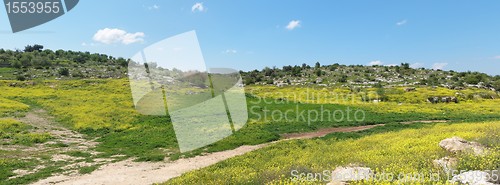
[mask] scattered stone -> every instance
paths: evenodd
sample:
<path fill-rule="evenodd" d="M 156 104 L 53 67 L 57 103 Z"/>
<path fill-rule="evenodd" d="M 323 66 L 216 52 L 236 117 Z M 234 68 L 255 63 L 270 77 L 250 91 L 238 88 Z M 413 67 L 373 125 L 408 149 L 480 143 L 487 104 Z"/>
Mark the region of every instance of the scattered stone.
<path fill-rule="evenodd" d="M 439 144 L 440 147 L 452 153 L 456 153 L 471 152 L 476 155 L 481 155 L 485 153 L 486 149 L 485 147 L 480 144 L 476 142 L 470 142 L 463 139 L 455 136 L 456 137 L 449 138 L 442 140 Z"/>
<path fill-rule="evenodd" d="M 446 157 L 442 157 L 444 158 L 438 159 L 433 161 L 434 166 L 435 166 L 444 170 L 444 172 L 448 173 L 452 171 L 456 166 L 458 162 L 458 159 L 454 158 Z"/>

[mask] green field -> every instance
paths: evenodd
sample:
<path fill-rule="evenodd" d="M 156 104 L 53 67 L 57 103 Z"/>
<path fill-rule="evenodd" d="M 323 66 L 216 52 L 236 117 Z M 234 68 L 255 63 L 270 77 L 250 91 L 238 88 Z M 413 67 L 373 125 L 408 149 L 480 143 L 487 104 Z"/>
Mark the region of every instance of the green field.
<path fill-rule="evenodd" d="M 383 123 L 391 125 L 372 131 L 358 133 L 351 135 L 335 135 L 321 139 L 287 142 L 244 156 L 237 159 L 255 158 L 258 153 L 265 151 L 270 154 L 259 159 L 266 161 L 272 156 L 279 156 L 288 150 L 281 149 L 291 147 L 307 148 L 309 145 L 320 148 L 318 142 L 340 142 L 349 143 L 350 139 L 370 139 L 372 133 L 381 133 L 396 134 L 395 130 L 409 129 L 416 133 L 419 128 L 432 130 L 433 125 L 400 126 L 400 122 L 420 120 L 447 120 L 451 122 L 476 122 L 500 120 L 500 109 L 498 96 L 494 92 L 495 99 L 481 98 L 475 94 L 490 93 L 479 89 L 468 89 L 459 92 L 465 94 L 459 103 L 435 104 L 425 102 L 425 97 L 432 95 L 452 95 L 457 92 L 442 88 L 434 89 L 423 87 L 414 92 L 405 92 L 400 89 L 384 89 L 389 101 L 377 103 L 362 101 L 362 93 L 368 94 L 378 89 L 368 89 L 354 93 L 347 89 L 305 88 L 277 88 L 266 86 L 250 86 L 246 88 L 249 117 L 247 125 L 229 137 L 208 146 L 186 153 L 180 153 L 172 124 L 168 116 L 151 116 L 141 115 L 135 110 L 130 92 L 129 82 L 124 79 L 88 79 L 86 80 L 43 80 L 23 82 L 17 81 L 0 81 L 0 113 L 5 119 L 0 128 L 13 128 L 13 124 L 21 130 L 14 133 L 3 133 L 1 137 L 18 137 L 13 141 L 5 142 L 6 146 L 22 143 L 29 145 L 33 143 L 43 145 L 52 137 L 41 133 L 32 133 L 33 129 L 26 128 L 20 123 L 13 123 L 12 119 L 18 119 L 35 110 L 45 110 L 49 115 L 54 117 L 54 121 L 66 128 L 85 134 L 86 139 L 96 139 L 95 151 L 99 154 L 81 156 L 83 161 L 91 161 L 95 159 L 123 155 L 115 160 L 121 160 L 132 157 L 137 161 L 150 161 L 175 160 L 179 158 L 196 156 L 201 154 L 232 149 L 244 145 L 254 145 L 279 140 L 282 133 L 309 132 L 324 128 L 379 124 Z M 0 165 L 5 173 L 0 179 L 7 184 L 28 183 L 61 171 L 62 163 L 50 163 L 50 156 L 55 154 L 51 151 L 34 154 L 38 160 L 19 160 L 23 153 L 19 151 L 0 150 Z M 250 179 L 253 183 L 260 174 L 266 176 L 260 182 L 275 182 L 286 181 L 287 177 L 282 177 L 281 173 L 293 166 L 292 164 L 282 165 L 280 160 L 275 163 L 282 171 L 270 167 L 266 172 L 266 165 L 254 166 L 249 168 L 233 165 L 235 158 L 206 169 L 188 174 L 172 182 L 192 182 L 194 177 L 215 169 L 224 173 L 233 168 L 241 168 L 254 174 L 240 179 L 235 177 L 232 182 L 242 182 Z M 42 163 L 46 167 L 32 174 L 8 180 L 14 169 L 29 169 Z M 335 92 L 353 99 L 340 99 L 336 96 L 314 98 L 300 97 L 305 91 L 314 93 Z M 312 161 L 304 161 L 296 164 L 314 171 L 320 168 Z M 215 176 L 207 175 L 197 180 L 208 180 L 215 183 L 220 181 Z M 80 173 L 89 173 L 97 168 L 94 166 L 81 168 Z M 66 148 L 65 144 L 51 143 L 52 148 Z M 343 164 L 333 159 L 326 164 Z M 294 93 L 299 94 L 297 99 L 287 96 Z M 444 134 L 429 141 L 433 142 L 438 138 L 445 138 Z M 484 128 L 485 123 L 481 123 L 477 128 Z M 294 158 L 288 158 L 288 163 L 292 162 Z M 421 97 L 415 100 L 407 97 Z M 445 127 L 437 124 L 438 128 Z M 277 154 L 277 147 L 281 148 Z M 493 125 L 498 122 L 489 122 Z"/>
<path fill-rule="evenodd" d="M 428 124 L 400 125 L 396 124 L 357 133 L 331 134 L 323 138 L 307 140 L 295 140 L 283 142 L 221 162 L 206 168 L 187 173 L 164 184 L 324 184 L 323 178 L 318 178 L 313 181 L 298 178 L 291 173 L 294 169 L 300 173 L 312 173 L 323 174 L 323 170 L 333 170 L 337 166 L 348 166 L 354 164 L 366 166 L 374 169 L 374 173 L 387 174 L 417 174 L 425 172 L 441 173 L 441 180 L 437 181 L 430 180 L 430 176 L 426 176 L 420 181 L 401 180 L 387 181 L 383 180 L 367 182 L 359 182 L 359 184 L 390 184 L 394 183 L 409 184 L 445 184 L 448 177 L 432 164 L 432 159 L 438 159 L 448 154 L 438 146 L 439 141 L 448 137 L 459 136 L 471 140 L 476 140 L 486 144 L 491 144 L 492 151 L 489 155 L 477 157 L 473 156 L 460 156 L 458 170 L 488 170 L 500 169 L 500 145 L 499 140 L 500 122 L 481 122 L 446 124 Z M 494 145 L 487 141 L 495 141 Z"/>

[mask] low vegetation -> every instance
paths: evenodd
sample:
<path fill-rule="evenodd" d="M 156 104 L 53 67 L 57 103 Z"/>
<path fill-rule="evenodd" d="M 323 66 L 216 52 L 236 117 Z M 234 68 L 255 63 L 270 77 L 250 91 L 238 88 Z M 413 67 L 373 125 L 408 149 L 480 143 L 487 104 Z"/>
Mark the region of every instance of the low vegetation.
<path fill-rule="evenodd" d="M 500 122 L 440 124 L 425 124 L 405 125 L 395 124 L 356 133 L 341 133 L 331 134 L 324 138 L 308 140 L 295 140 L 277 143 L 271 146 L 224 161 L 203 169 L 187 173 L 164 184 L 263 184 L 267 183 L 274 184 L 282 184 L 297 183 L 304 179 L 293 178 L 291 171 L 296 170 L 302 173 L 314 173 L 323 174 L 324 170 L 332 170 L 339 166 L 360 165 L 369 167 L 379 174 L 418 174 L 423 172 L 427 174 L 440 172 L 442 178 L 438 181 L 432 181 L 429 176 L 424 175 L 423 181 L 413 181 L 430 184 L 445 183 L 448 178 L 446 174 L 432 164 L 432 160 L 449 155 L 437 145 L 443 139 L 454 136 L 459 136 L 467 139 L 480 141 L 485 138 L 492 140 L 500 140 L 499 136 L 494 131 L 500 130 Z M 491 153 L 485 156 L 461 156 L 458 170 L 494 170 L 500 168 L 500 145 L 493 145 Z M 377 183 L 399 183 L 395 181 L 380 181 Z M 314 183 L 327 183 L 318 178 Z M 404 183 L 404 180 L 398 182 Z"/>

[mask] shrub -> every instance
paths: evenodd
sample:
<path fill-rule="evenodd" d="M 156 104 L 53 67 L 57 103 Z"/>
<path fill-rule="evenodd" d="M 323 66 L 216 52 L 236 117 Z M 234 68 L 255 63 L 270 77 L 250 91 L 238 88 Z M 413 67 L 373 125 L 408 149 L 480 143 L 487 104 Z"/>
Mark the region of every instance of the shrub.
<path fill-rule="evenodd" d="M 59 69 L 59 72 L 58 73 L 63 76 L 69 76 L 70 72 L 69 74 L 69 69 L 67 68 L 63 68 Z"/>

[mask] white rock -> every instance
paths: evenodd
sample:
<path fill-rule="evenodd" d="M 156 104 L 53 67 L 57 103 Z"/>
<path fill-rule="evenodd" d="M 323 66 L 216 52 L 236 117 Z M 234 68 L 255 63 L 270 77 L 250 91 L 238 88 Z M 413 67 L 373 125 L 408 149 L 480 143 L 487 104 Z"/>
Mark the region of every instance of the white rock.
<path fill-rule="evenodd" d="M 435 166 L 440 168 L 444 170 L 444 172 L 448 173 L 452 170 L 453 170 L 456 165 L 457 165 L 458 161 L 456 158 L 444 157 L 443 158 L 432 161 Z"/>
<path fill-rule="evenodd" d="M 453 138 L 448 138 L 441 141 L 439 144 L 440 147 L 452 153 L 468 152 L 472 152 L 476 155 L 483 155 L 486 150 L 486 148 L 480 144 L 476 142 L 470 142 L 463 139 L 459 137 L 451 137 Z"/>

